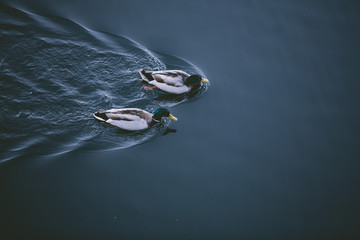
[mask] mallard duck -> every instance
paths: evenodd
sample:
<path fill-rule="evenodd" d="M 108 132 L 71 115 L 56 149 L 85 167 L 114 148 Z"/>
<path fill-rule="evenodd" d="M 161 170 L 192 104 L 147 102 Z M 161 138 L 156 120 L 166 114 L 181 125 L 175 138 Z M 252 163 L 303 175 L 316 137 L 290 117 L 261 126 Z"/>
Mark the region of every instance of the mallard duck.
<path fill-rule="evenodd" d="M 172 115 L 168 110 L 164 108 L 160 108 L 155 110 L 154 114 L 148 112 L 141 109 L 135 108 L 125 108 L 121 109 L 100 110 L 92 115 L 98 120 L 128 131 L 134 131 L 146 129 L 161 121 L 161 117 L 167 117 L 177 122 L 177 118 Z"/>
<path fill-rule="evenodd" d="M 191 75 L 183 71 L 179 70 L 150 71 L 144 70 L 140 70 L 139 73 L 143 80 L 154 86 L 152 87 L 143 87 L 146 89 L 150 89 L 157 88 L 163 91 L 173 94 L 180 94 L 188 92 L 193 89 L 199 88 L 202 83 L 208 83 L 208 80 L 199 75 Z"/>

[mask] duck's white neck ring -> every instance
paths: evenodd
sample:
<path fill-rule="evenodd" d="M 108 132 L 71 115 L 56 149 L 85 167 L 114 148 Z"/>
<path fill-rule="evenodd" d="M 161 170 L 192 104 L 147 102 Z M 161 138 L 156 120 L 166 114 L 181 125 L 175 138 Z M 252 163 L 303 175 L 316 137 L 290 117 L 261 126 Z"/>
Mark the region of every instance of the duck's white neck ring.
<path fill-rule="evenodd" d="M 153 118 L 151 119 L 157 123 L 161 122 L 160 121 Z"/>

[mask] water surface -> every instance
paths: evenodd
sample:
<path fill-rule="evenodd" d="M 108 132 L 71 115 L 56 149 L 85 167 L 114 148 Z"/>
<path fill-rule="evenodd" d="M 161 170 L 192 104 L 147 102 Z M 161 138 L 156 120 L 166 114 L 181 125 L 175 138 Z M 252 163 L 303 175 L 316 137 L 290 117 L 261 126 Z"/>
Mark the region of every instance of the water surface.
<path fill-rule="evenodd" d="M 98 150 L 117 149 L 134 146 L 162 134 L 166 130 L 168 123 L 162 123 L 146 132 L 130 133 L 101 126 L 92 118 L 92 113 L 100 109 L 135 107 L 152 112 L 159 107 L 169 107 L 199 96 L 206 89 L 205 85 L 195 93 L 172 96 L 157 91 L 145 92 L 138 71 L 142 69 L 160 70 L 169 69 L 181 69 L 192 74 L 203 74 L 199 69 L 184 60 L 167 54 L 153 53 L 130 39 L 112 34 L 91 30 L 68 19 L 59 17 L 47 17 L 22 10 L 4 6 L 1 13 L 1 47 L 2 57 L 0 69 L 1 85 L 1 93 L 0 102 L 5 113 L 2 117 L 7 124 L 2 126 L 1 142 L 2 147 L 1 162 L 30 155 L 35 156 L 57 155 L 79 149 Z"/>
<path fill-rule="evenodd" d="M 29 38 L 41 47 L 25 62 L 16 62 L 12 73 L 23 90 L 35 90 L 12 94 L 10 116 L 21 113 L 14 123 L 2 124 L 1 128 L 7 135 L 5 147 L 16 151 L 1 151 L 2 156 L 17 152 L 24 157 L 10 159 L 0 167 L 1 215 L 0 233 L 8 239 L 26 239 L 30 236 L 39 239 L 360 239 L 359 177 L 359 123 L 360 31 L 359 3 L 352 1 L 153 1 L 30 1 L 12 0 L 11 5 L 22 13 L 16 28 L 10 34 L 12 45 L 35 26 L 37 31 Z M 151 109 L 165 99 L 172 113 L 179 118 L 178 122 L 159 126 L 155 134 L 141 136 L 133 147 L 107 151 L 108 145 L 122 148 L 121 143 L 110 143 L 115 139 L 134 138 L 102 126 L 86 114 L 108 106 L 138 105 Z M 212 85 L 197 98 L 183 100 L 158 98 L 157 94 L 139 91 L 142 85 L 137 79 L 135 68 L 144 65 L 158 69 L 168 68 L 168 64 L 175 64 L 184 69 L 201 69 Z M 57 107 L 49 106 L 51 111 L 35 110 L 35 117 L 44 114 L 55 120 L 62 131 L 26 144 L 26 139 L 34 140 L 39 133 L 36 126 L 49 126 L 47 132 L 51 132 L 51 125 L 40 125 L 35 121 L 25 128 L 24 139 L 9 140 L 14 135 L 19 136 L 23 125 L 37 106 L 37 101 L 47 99 L 30 97 L 35 92 L 52 100 L 58 96 L 69 96 L 63 104 L 58 100 L 54 106 L 64 106 L 60 112 L 69 119 L 51 117 Z M 73 120 L 67 107 L 85 113 Z M 56 146 L 71 152 L 55 156 L 48 156 L 59 151 Z M 4 58 L 0 71 L 13 66 Z M 43 66 L 37 72 L 19 67 Z M 17 101 L 31 107 L 32 111 L 20 108 Z M 120 58 L 132 67 L 127 73 Z M 167 127 L 177 131 L 164 136 Z M 77 65 L 69 64 L 67 53 Z M 134 89 L 134 95 L 128 95 L 127 88 Z M 50 88 L 57 94 L 46 94 Z M 32 26 L 20 26 L 32 21 Z M 32 149 L 33 155 L 22 149 Z M 69 128 L 74 134 L 66 134 Z M 1 27 L 2 35 L 7 28 Z"/>

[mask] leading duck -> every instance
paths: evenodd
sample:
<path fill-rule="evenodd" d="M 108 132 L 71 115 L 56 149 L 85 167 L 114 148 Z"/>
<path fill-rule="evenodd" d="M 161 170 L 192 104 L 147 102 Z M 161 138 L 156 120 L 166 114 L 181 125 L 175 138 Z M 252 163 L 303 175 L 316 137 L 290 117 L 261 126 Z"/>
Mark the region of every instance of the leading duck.
<path fill-rule="evenodd" d="M 140 70 L 139 73 L 143 80 L 154 86 L 151 87 L 143 87 L 148 90 L 157 88 L 168 93 L 175 94 L 180 94 L 188 92 L 192 90 L 200 87 L 202 83 L 208 83 L 208 80 L 199 75 L 191 75 L 183 71 L 179 70 L 150 71 L 144 70 Z"/>

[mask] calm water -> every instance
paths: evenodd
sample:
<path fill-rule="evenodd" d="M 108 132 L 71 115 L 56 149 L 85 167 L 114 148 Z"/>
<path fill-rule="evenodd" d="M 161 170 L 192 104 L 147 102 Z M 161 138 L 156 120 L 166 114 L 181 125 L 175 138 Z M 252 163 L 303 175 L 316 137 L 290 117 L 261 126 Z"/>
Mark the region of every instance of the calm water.
<path fill-rule="evenodd" d="M 360 33 L 360 4 L 352 1 L 220 1 L 77 1 L 37 1 L 12 1 L 0 6 L 0 100 L 2 107 L 0 141 L 0 239 L 360 239 L 359 146 Z M 139 107 L 151 111 L 159 105 L 166 106 L 180 119 L 177 123 L 165 121 L 147 132 L 130 133 L 104 126 L 93 119 L 91 114 L 100 108 Z M 137 70 L 142 68 L 155 69 L 179 69 L 205 75 L 212 84 L 193 95 L 173 97 L 143 90 Z"/>

